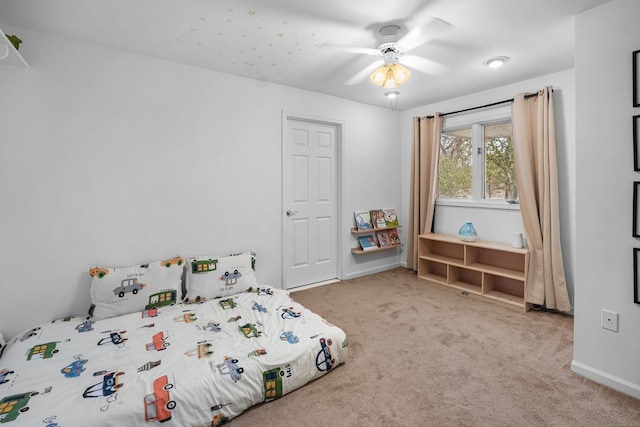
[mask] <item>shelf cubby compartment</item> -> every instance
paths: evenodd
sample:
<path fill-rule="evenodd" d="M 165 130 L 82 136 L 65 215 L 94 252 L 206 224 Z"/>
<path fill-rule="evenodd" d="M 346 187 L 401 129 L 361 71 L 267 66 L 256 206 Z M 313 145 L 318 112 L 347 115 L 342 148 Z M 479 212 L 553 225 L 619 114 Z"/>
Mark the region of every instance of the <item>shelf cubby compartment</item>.
<path fill-rule="evenodd" d="M 458 244 L 451 242 L 442 240 L 420 239 L 419 244 L 419 253 L 423 256 L 430 259 L 453 264 L 463 265 L 464 261 L 464 247 Z"/>
<path fill-rule="evenodd" d="M 458 289 L 470 292 L 476 294 L 482 294 L 482 272 L 470 269 L 454 266 L 449 266 L 449 272 L 447 284 Z"/>
<path fill-rule="evenodd" d="M 493 249 L 488 247 L 466 246 L 466 250 L 465 265 L 494 274 L 510 277 L 519 280 L 524 280 L 525 265 L 526 259 L 522 250 L 516 252 L 510 250 L 498 249 Z"/>
<path fill-rule="evenodd" d="M 524 302 L 524 292 L 525 290 L 522 281 L 507 277 L 484 273 L 483 290 L 483 295 L 489 298 L 509 304 L 521 307 Z"/>
<path fill-rule="evenodd" d="M 419 258 L 419 278 L 439 283 L 444 284 L 447 284 L 448 268 L 447 264 L 438 262 L 423 258 Z"/>

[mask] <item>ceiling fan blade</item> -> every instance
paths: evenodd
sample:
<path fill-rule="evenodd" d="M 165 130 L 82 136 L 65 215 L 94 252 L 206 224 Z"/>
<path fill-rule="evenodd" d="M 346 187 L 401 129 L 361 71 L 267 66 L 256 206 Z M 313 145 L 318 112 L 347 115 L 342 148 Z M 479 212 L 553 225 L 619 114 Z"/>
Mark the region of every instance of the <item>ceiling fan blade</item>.
<path fill-rule="evenodd" d="M 401 61 L 404 65 L 426 74 L 440 74 L 446 71 L 447 67 L 443 64 L 436 61 L 421 57 L 413 55 L 402 55 Z"/>
<path fill-rule="evenodd" d="M 417 25 L 398 40 L 397 44 L 406 52 L 437 38 L 453 27 L 451 24 L 441 19 L 434 17 L 429 17 L 427 22 L 421 25 Z"/>
<path fill-rule="evenodd" d="M 360 71 L 355 75 L 345 82 L 345 85 L 353 85 L 357 84 L 361 82 L 370 76 L 373 72 L 375 70 L 379 67 L 384 64 L 384 61 L 380 60 L 379 61 L 375 61 L 371 64 Z"/>
<path fill-rule="evenodd" d="M 360 54 L 367 55 L 379 55 L 379 50 L 371 48 L 356 47 L 326 44 L 324 44 L 319 47 L 324 48 L 331 49 L 343 52 Z"/>

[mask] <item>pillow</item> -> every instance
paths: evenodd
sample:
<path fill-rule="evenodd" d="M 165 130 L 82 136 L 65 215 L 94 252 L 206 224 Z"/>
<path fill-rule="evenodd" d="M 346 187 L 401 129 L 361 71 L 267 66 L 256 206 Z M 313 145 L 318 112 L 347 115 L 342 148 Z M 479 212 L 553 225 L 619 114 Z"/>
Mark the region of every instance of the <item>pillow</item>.
<path fill-rule="evenodd" d="M 89 271 L 92 277 L 90 294 L 92 303 L 89 313 L 93 320 L 99 320 L 139 311 L 152 307 L 173 304 L 181 297 L 182 275 L 184 269 L 185 259 L 180 256 L 162 261 L 157 261 L 144 265 L 120 268 L 93 267 Z"/>
<path fill-rule="evenodd" d="M 186 265 L 187 270 L 186 279 L 186 292 L 185 302 L 201 302 L 209 299 L 226 296 L 246 291 L 250 288 L 258 286 L 255 275 L 255 252 L 245 252 L 223 256 L 204 256 L 188 258 Z"/>

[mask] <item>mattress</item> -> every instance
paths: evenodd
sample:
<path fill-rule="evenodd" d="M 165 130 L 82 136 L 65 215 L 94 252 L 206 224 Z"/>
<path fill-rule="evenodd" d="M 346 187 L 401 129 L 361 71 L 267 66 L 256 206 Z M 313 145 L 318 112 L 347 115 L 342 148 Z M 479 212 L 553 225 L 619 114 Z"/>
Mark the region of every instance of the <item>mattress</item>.
<path fill-rule="evenodd" d="M 149 308 L 142 311 L 96 321 L 73 317 L 38 325 L 18 335 L 8 342 L 0 359 L 0 424 L 32 426 L 84 427 L 89 426 L 138 426 L 160 422 L 177 426 L 214 426 L 236 417 L 253 405 L 278 398 L 330 372 L 346 359 L 348 346 L 345 332 L 293 300 L 286 291 L 268 287 L 256 287 L 235 295 L 191 304 L 176 304 Z"/>

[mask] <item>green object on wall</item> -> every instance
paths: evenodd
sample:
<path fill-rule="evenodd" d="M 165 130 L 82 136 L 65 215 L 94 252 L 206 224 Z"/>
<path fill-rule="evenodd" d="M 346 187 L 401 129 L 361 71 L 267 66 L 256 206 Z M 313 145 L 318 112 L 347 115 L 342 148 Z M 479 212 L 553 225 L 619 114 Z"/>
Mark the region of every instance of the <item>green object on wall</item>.
<path fill-rule="evenodd" d="M 19 45 L 23 42 L 21 39 L 14 35 L 7 35 L 7 37 L 12 44 L 15 48 L 17 50 L 19 49 Z"/>

